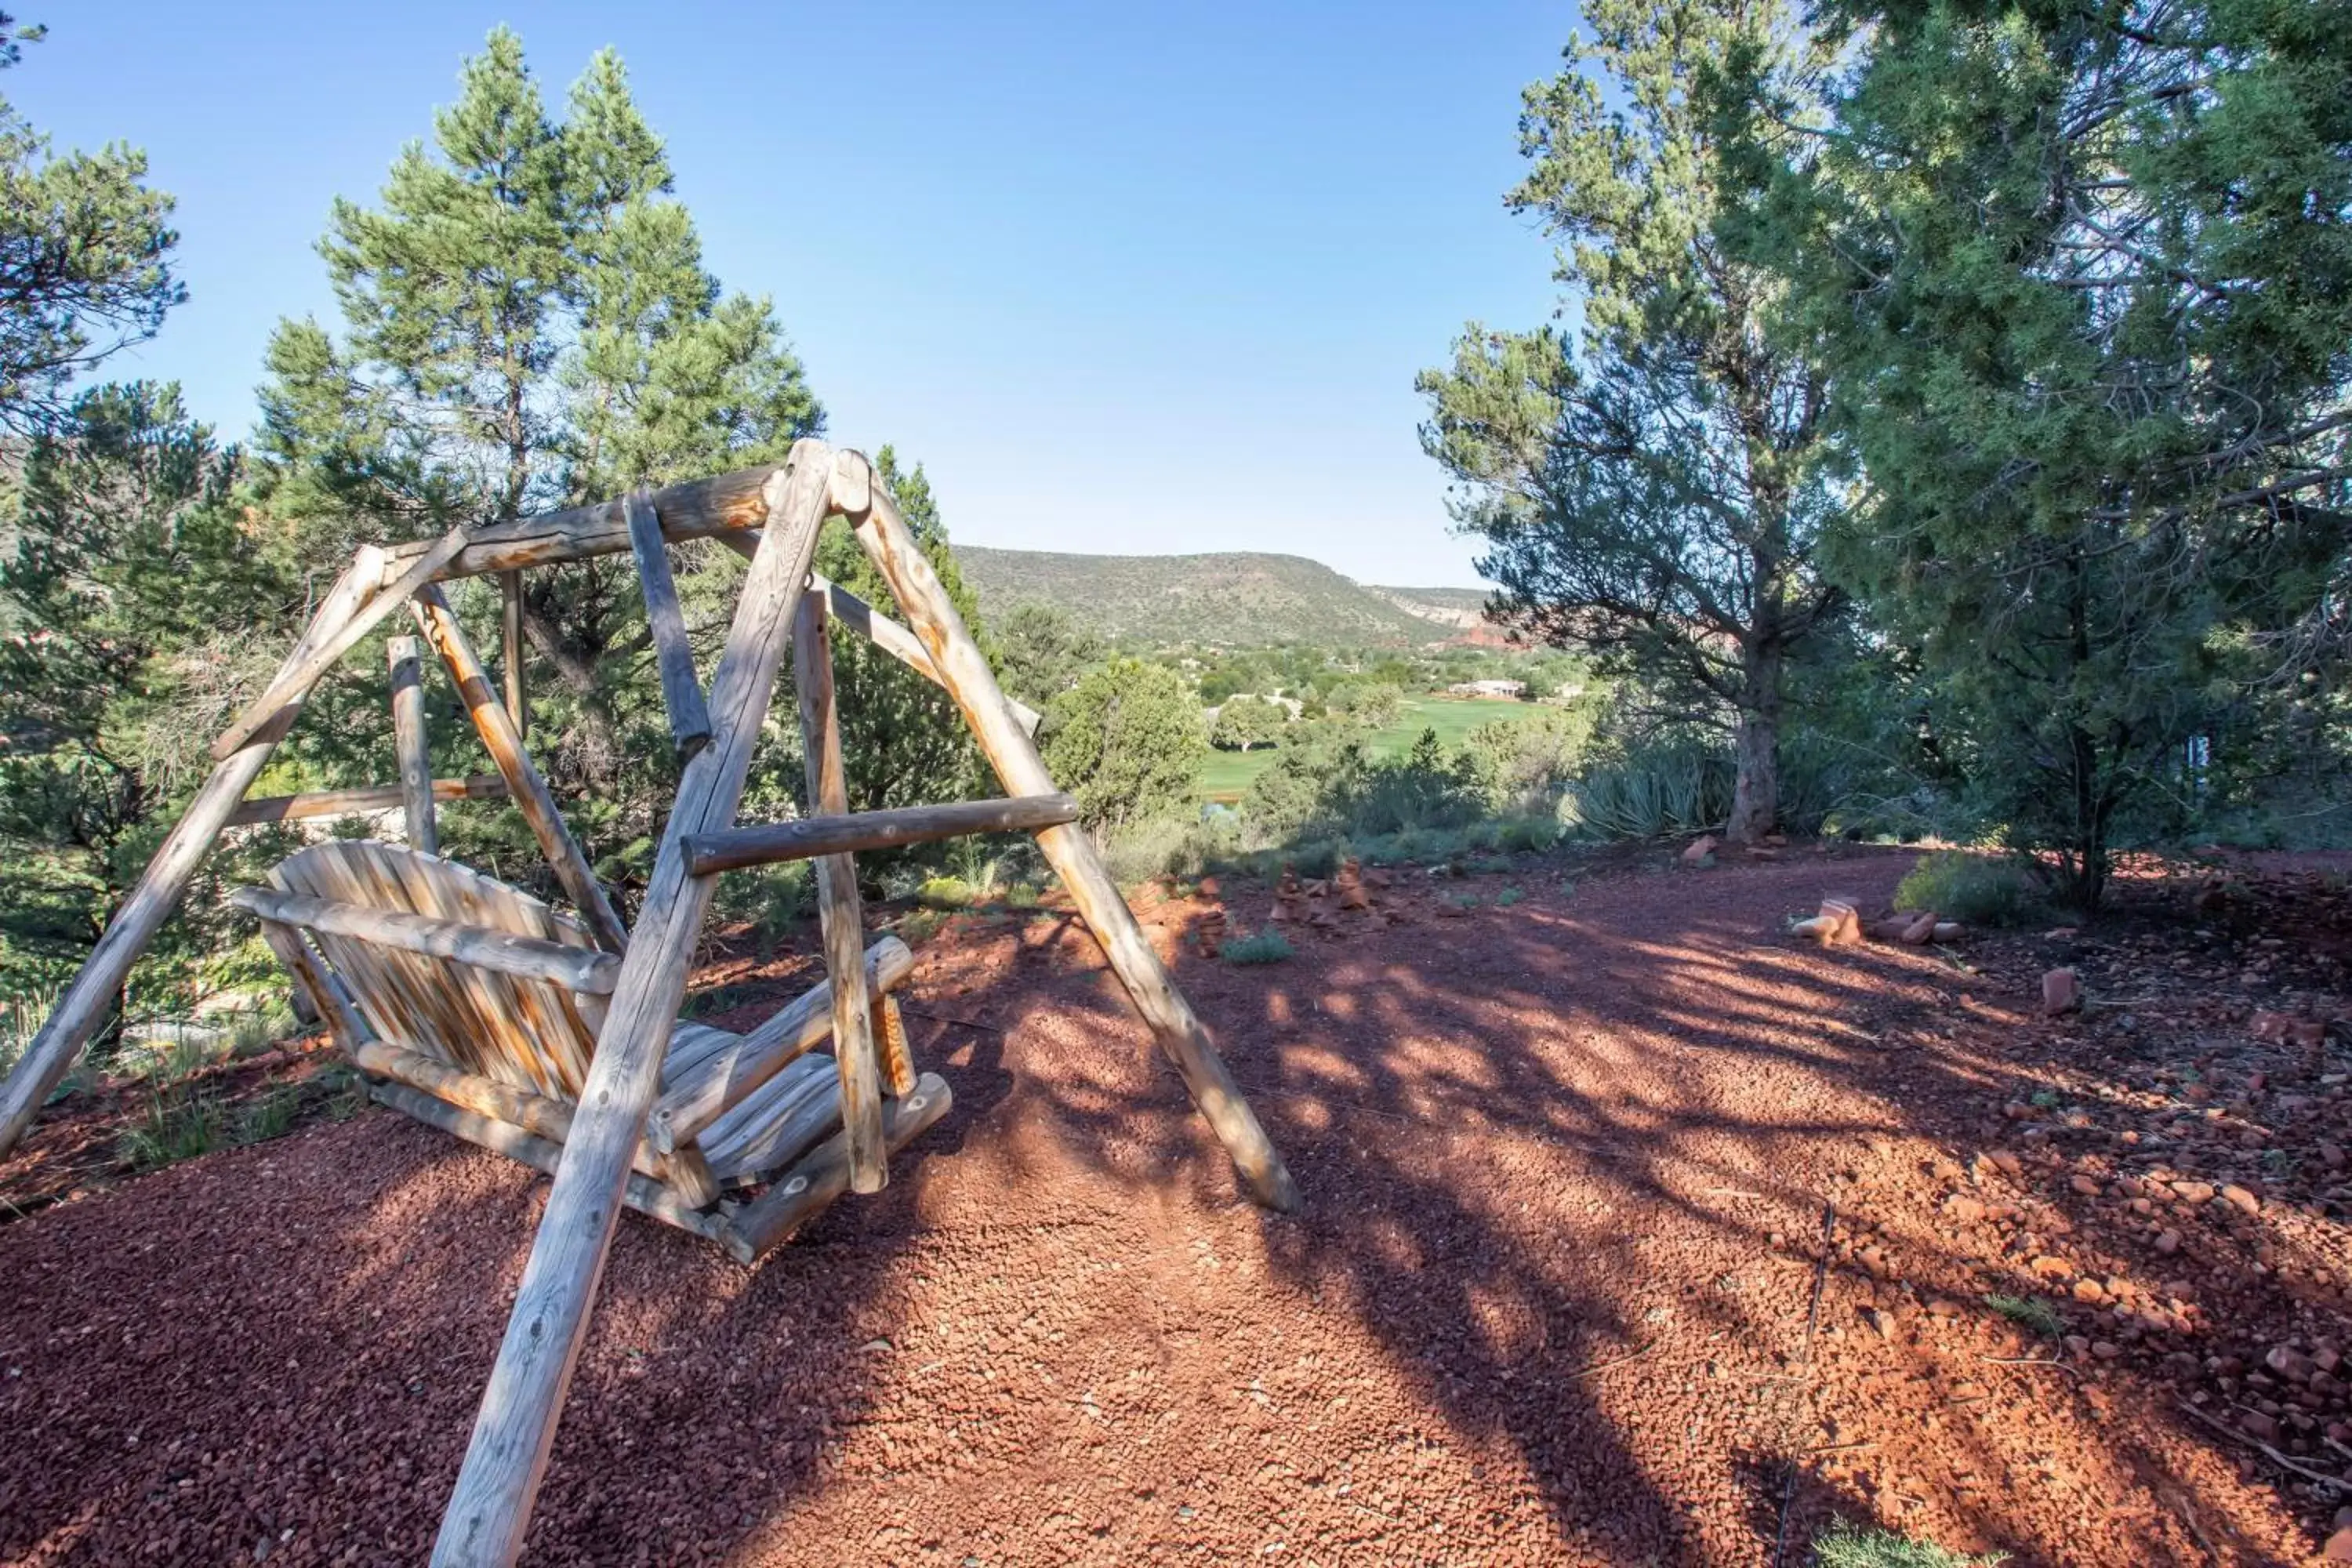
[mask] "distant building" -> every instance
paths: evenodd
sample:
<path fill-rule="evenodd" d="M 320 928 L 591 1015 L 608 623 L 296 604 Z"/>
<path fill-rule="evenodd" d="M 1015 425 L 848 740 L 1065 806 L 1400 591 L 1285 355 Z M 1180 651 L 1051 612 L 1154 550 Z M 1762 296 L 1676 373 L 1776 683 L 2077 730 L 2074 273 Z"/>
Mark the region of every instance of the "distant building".
<path fill-rule="evenodd" d="M 1449 695 L 1459 697 L 1515 700 L 1523 698 L 1526 691 L 1525 683 L 1517 680 L 1496 679 L 1485 679 L 1454 684 L 1447 689 Z"/>

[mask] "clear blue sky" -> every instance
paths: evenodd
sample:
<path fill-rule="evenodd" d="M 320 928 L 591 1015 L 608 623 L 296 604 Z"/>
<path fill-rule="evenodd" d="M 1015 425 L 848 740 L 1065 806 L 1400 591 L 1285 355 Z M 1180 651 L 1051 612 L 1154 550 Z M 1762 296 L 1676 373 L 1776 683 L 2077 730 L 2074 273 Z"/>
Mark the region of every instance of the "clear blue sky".
<path fill-rule="evenodd" d="M 869 448 L 888 441 L 929 468 L 953 537 L 984 545 L 1123 552 L 1255 548 L 1311 555 L 1366 582 L 1471 584 L 1471 546 L 1447 533 L 1440 475 L 1416 447 L 1413 372 L 1441 362 L 1465 320 L 1531 326 L 1553 309 L 1549 244 L 1498 199 L 1518 173 L 1514 128 L 1519 87 L 1557 68 L 1573 8 L 1518 0 L 1402 4 L 860 4 L 725 5 L 235 5 L 13 0 L 8 9 L 51 30 L 0 87 L 62 146 L 124 139 L 149 151 L 154 182 L 175 194 L 189 301 L 120 374 L 180 380 L 194 410 L 233 437 L 249 429 L 264 341 L 280 315 L 333 311 L 314 245 L 335 195 L 373 201 L 394 152 L 454 96 L 458 61 L 500 20 L 518 29 L 552 103 L 601 45 L 619 47 L 703 235 L 708 263 L 730 288 L 771 294 L 830 415 L 833 439 Z"/>

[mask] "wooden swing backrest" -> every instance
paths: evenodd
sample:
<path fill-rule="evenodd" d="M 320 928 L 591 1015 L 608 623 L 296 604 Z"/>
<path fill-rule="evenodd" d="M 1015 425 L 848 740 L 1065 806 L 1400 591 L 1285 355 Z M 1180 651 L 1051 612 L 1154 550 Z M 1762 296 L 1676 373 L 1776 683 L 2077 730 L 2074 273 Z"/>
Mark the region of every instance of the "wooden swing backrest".
<path fill-rule="evenodd" d="M 577 1102 L 604 1011 L 602 998 L 580 994 L 553 981 L 524 977 L 313 928 L 305 932 L 376 1037 L 502 1083 L 568 1102 Z M 309 847 L 278 864 L 269 879 L 280 891 L 450 921 L 588 950 L 594 945 L 580 924 L 521 891 L 440 857 L 376 841 L 340 840 Z"/>

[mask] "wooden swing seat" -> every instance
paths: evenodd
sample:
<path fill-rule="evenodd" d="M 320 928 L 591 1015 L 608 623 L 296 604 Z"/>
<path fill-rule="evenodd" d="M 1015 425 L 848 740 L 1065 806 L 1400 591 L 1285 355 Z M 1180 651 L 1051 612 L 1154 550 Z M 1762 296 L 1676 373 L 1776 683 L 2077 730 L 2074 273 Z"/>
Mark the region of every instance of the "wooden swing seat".
<path fill-rule="evenodd" d="M 526 893 L 439 856 L 373 840 L 337 840 L 303 848 L 271 870 L 268 887 L 236 889 L 231 900 L 258 917 L 278 959 L 369 1079 L 373 1099 L 455 1134 L 551 1172 L 583 1088 L 621 960 L 598 949 L 583 925 Z M 816 1047 L 830 1038 L 830 987 L 821 984 L 744 1035 L 680 1019 L 669 1036 L 657 1099 L 625 1193 L 631 1207 L 719 1242 L 747 1263 L 782 1239 L 846 1186 L 839 1078 L 834 1056 Z M 885 936 L 866 953 L 877 1044 L 905 1049 L 892 991 L 913 966 L 904 944 Z M 948 1110 L 951 1095 L 936 1075 L 913 1076 L 913 1088 L 885 1108 L 888 1147 L 894 1152 Z"/>

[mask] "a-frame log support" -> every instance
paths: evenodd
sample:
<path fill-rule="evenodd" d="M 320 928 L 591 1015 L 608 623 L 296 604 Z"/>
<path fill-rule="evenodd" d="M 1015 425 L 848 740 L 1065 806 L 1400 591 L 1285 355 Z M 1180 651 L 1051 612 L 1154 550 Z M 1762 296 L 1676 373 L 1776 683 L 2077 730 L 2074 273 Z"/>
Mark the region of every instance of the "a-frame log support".
<path fill-rule="evenodd" d="M 122 903 L 34 1042 L 0 1088 L 0 1156 L 16 1144 L 50 1093 L 113 1007 L 133 963 L 176 905 L 189 880 L 287 731 L 323 665 L 315 657 L 372 610 L 384 566 L 383 552 L 364 545 L 327 593 L 271 684 L 272 704 L 267 716 L 215 767 Z"/>
<path fill-rule="evenodd" d="M 1193 1101 L 1227 1151 L 1252 1197 L 1267 1208 L 1291 1213 L 1299 1201 L 1294 1182 L 1200 1022 L 1148 941 L 1083 827 L 1074 823 L 1047 827 L 1037 833 L 1039 844 L 1160 1047 L 1181 1076 Z M 1031 737 L 1010 711 L 991 669 L 884 487 L 875 481 L 864 455 L 845 451 L 837 460 L 835 498 L 868 556 L 887 581 L 1009 795 L 1051 795 L 1055 787 Z"/>
<path fill-rule="evenodd" d="M 803 441 L 766 486 L 765 534 L 746 579 L 709 697 L 712 739 L 687 763 L 578 1108 L 432 1560 L 437 1564 L 507 1564 L 519 1553 L 622 1201 L 630 1163 L 657 1089 L 661 1064 L 715 883 L 687 870 L 684 839 L 691 834 L 731 826 L 787 641 L 789 618 L 806 582 L 827 500 L 832 453 L 822 442 Z"/>

